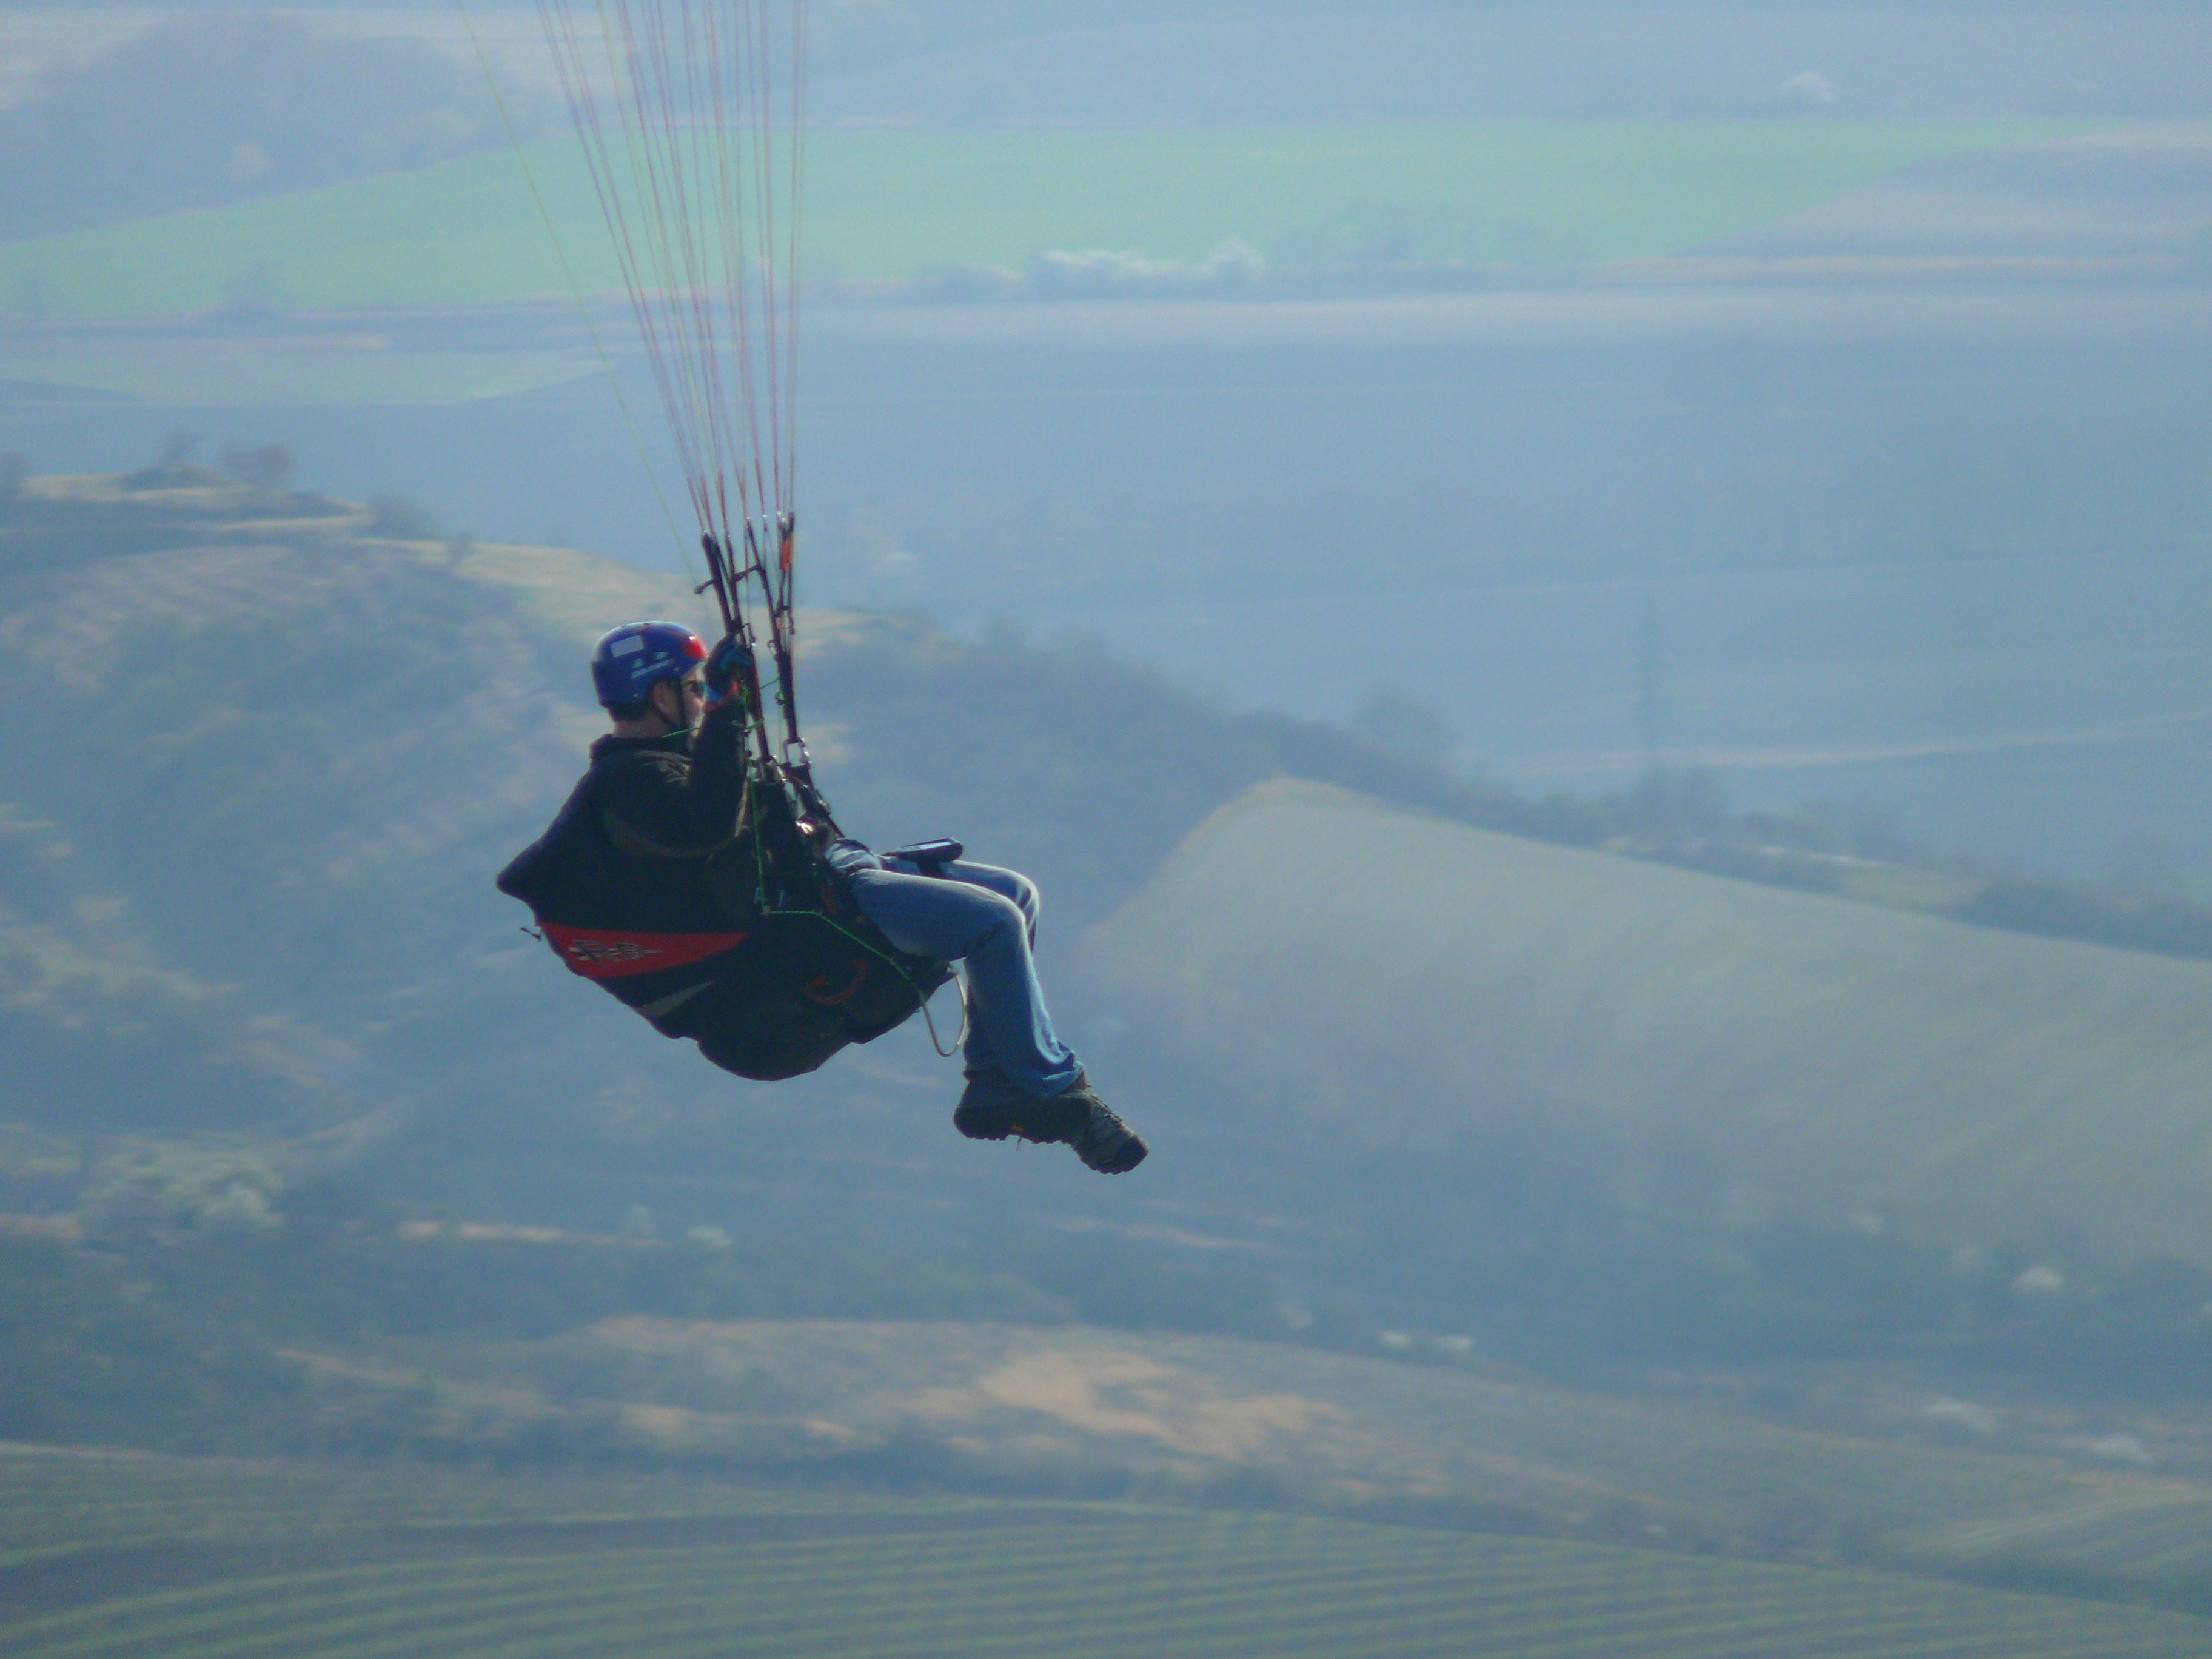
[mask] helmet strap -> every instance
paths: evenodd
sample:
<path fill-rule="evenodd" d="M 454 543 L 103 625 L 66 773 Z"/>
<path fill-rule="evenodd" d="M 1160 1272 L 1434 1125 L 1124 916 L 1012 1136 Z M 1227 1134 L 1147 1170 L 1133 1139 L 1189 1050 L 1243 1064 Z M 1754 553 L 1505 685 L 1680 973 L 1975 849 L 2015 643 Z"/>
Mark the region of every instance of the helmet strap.
<path fill-rule="evenodd" d="M 655 682 L 649 693 L 649 702 L 653 714 L 663 727 L 662 735 L 671 735 L 681 729 L 682 694 L 675 680 L 662 679 Z M 676 703 L 676 712 L 672 716 L 664 709 L 661 696 L 662 688 L 668 688 Z"/>

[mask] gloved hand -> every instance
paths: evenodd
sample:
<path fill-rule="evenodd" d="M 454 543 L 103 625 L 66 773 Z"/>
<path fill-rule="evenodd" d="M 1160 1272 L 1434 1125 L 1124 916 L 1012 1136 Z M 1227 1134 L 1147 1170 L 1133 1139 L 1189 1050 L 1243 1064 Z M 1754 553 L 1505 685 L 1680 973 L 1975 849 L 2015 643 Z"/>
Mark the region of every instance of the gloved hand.
<path fill-rule="evenodd" d="M 884 869 L 881 859 L 863 843 L 850 838 L 842 838 L 832 842 L 823 854 L 823 860 L 834 872 L 848 878 L 857 872 Z"/>
<path fill-rule="evenodd" d="M 733 688 L 750 687 L 754 673 L 754 658 L 750 649 L 733 635 L 725 637 L 710 652 L 704 668 L 704 678 L 710 702 L 718 704 L 730 694 Z"/>

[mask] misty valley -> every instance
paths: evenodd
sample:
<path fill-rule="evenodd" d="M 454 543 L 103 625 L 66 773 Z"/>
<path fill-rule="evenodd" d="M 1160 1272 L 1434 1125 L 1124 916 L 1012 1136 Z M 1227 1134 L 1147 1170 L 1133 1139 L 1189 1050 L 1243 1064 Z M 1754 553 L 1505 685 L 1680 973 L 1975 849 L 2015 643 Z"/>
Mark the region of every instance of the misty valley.
<path fill-rule="evenodd" d="M 1988 870 L 1840 821 L 1733 812 L 1688 774 L 1607 795 L 1527 795 L 1459 775 L 1394 728 L 1225 709 L 1084 641 L 963 641 L 918 618 L 818 612 L 805 624 L 823 769 L 863 836 L 954 824 L 973 845 L 1053 872 L 1054 1010 L 1155 1125 L 1165 1153 L 1137 1199 L 1105 1200 L 1042 1153 L 977 1155 L 945 1127 L 951 1070 L 911 1029 L 788 1085 L 736 1085 L 574 993 L 487 879 L 564 787 L 589 722 L 574 663 L 603 616 L 677 604 L 662 580 L 566 550 L 422 537 L 400 512 L 305 493 L 244 451 L 217 469 L 172 457 L 128 476 L 15 479 L 3 519 L 10 694 L 58 688 L 78 714 L 10 744 L 6 837 L 11 1115 L 3 1137 L 9 1440 L 254 1459 L 222 1480 L 370 1480 L 307 1468 L 368 1460 L 379 1540 L 491 1504 L 531 1558 L 579 1490 L 646 1528 L 796 1504 L 823 1537 L 874 1536 L 884 1492 L 924 1506 L 897 1523 L 937 1535 L 934 1504 L 1049 1532 L 1069 1499 L 1290 1526 L 1375 1526 L 1798 1567 L 2189 1614 L 2200 1610 L 2212 1275 L 2191 1165 L 2212 916 L 2188 902 Z M 69 1504 L 191 1501 L 186 1465 L 55 1465 L 23 1452 L 9 1479 L 70 1482 Z M 5 1593 L 64 1620 L 73 1582 L 27 1564 Z M 2003 1160 L 1946 1152 L 1985 1121 L 2008 1125 Z M 483 673 L 457 703 L 442 667 L 465 651 Z M 298 1563 L 356 1559 L 343 1528 Z M 2067 1127 L 2094 1100 L 2096 1145 Z"/>
<path fill-rule="evenodd" d="M 631 0 L 241 9 L 0 4 L 0 1659 L 2148 1659 L 2212 1655 L 2212 19 L 2156 0 L 1983 0 L 1953 7 L 1608 0 L 1438 9 L 1401 0 Z"/>

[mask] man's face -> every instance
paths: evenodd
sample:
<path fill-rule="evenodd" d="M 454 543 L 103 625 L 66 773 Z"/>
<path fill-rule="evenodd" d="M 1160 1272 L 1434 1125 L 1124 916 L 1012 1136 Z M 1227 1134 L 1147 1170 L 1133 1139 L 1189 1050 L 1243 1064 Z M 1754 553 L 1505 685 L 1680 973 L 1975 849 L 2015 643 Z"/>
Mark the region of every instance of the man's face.
<path fill-rule="evenodd" d="M 655 688 L 655 704 L 672 728 L 682 731 L 696 725 L 708 706 L 702 672 L 696 669 L 676 682 L 664 682 Z M 665 686 L 668 694 L 665 702 L 660 693 Z"/>
<path fill-rule="evenodd" d="M 679 726 L 688 728 L 696 725 L 708 704 L 702 669 L 694 669 L 678 683 L 680 709 Z"/>

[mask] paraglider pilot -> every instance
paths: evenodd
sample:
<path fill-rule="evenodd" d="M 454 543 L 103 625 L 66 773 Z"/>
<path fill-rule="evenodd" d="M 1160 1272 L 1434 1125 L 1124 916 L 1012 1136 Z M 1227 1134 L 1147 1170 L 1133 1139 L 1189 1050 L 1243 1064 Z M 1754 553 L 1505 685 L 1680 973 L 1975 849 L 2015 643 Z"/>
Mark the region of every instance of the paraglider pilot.
<path fill-rule="evenodd" d="M 591 669 L 613 729 L 591 745 L 590 768 L 548 831 L 501 872 L 500 889 L 530 903 L 550 943 L 572 969 L 599 983 L 668 1036 L 694 1039 L 708 1059 L 742 1076 L 775 1079 L 812 1069 L 849 1040 L 866 1040 L 910 1014 L 920 1000 L 893 984 L 902 1000 L 877 1015 L 841 983 L 843 968 L 817 975 L 805 959 L 809 939 L 859 937 L 811 917 L 762 914 L 747 872 L 757 868 L 743 750 L 745 696 L 732 671 L 743 647 L 728 639 L 713 651 L 682 625 L 647 621 L 616 629 L 598 641 Z M 1115 1175 L 1135 1168 L 1148 1149 L 1093 1090 L 1076 1054 L 1054 1031 L 1032 957 L 1039 891 L 1023 874 L 960 858 L 956 843 L 930 843 L 890 854 L 817 834 L 810 846 L 833 909 L 841 894 L 883 942 L 941 979 L 950 961 L 965 968 L 969 1019 L 963 1058 L 966 1084 L 953 1123 L 968 1138 L 1067 1144 L 1091 1170 Z M 854 988 L 878 963 L 853 957 Z"/>

